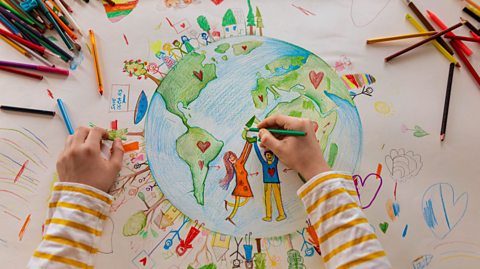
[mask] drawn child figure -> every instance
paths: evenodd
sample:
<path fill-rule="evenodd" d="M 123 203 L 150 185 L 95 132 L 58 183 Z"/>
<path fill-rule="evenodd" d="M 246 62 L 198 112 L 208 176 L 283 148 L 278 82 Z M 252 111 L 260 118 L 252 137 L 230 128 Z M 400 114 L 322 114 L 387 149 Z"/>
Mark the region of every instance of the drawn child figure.
<path fill-rule="evenodd" d="M 253 196 L 253 195 L 248 179 L 248 173 L 245 168 L 245 164 L 248 158 L 252 148 L 252 144 L 245 140 L 245 144 L 241 154 L 239 158 L 233 151 L 228 151 L 224 154 L 223 159 L 226 170 L 226 174 L 224 178 L 219 182 L 221 187 L 224 189 L 228 189 L 230 183 L 235 176 L 236 180 L 236 185 L 232 193 L 235 199 L 234 203 L 225 200 L 225 207 L 228 211 L 228 206 L 233 207 L 233 209 L 229 216 L 225 219 L 235 225 L 237 225 L 233 222 L 233 218 L 236 214 L 239 208 L 245 205 Z M 243 201 L 241 200 L 243 197 Z"/>
<path fill-rule="evenodd" d="M 182 58 L 177 54 L 175 53 L 173 47 L 172 49 L 172 44 L 168 43 L 165 43 L 163 47 L 163 50 L 168 54 L 166 55 L 172 57 L 173 55 L 174 60 L 177 61 Z"/>
<path fill-rule="evenodd" d="M 209 42 L 209 36 L 206 32 L 202 32 L 201 34 L 201 38 L 205 41 L 205 45 L 207 45 L 212 42 Z"/>
<path fill-rule="evenodd" d="M 184 44 L 178 40 L 174 40 L 172 44 L 173 44 L 174 48 L 172 48 L 172 52 L 173 51 L 175 50 L 180 52 L 180 56 L 183 57 L 185 53 L 186 55 L 187 53 L 186 51 L 182 49 L 182 45 Z"/>
<path fill-rule="evenodd" d="M 263 174 L 264 192 L 264 199 L 266 212 L 266 216 L 262 220 L 269 222 L 272 220 L 272 205 L 271 196 L 273 192 L 273 194 L 279 216 L 275 219 L 279 222 L 287 218 L 285 213 L 281 196 L 281 190 L 279 177 L 278 172 L 278 158 L 274 155 L 272 151 L 268 150 L 264 152 L 265 160 L 262 154 L 256 141 L 255 140 L 254 145 L 256 154 L 261 163 L 262 167 Z"/>
<path fill-rule="evenodd" d="M 194 47 L 190 44 L 190 39 L 185 35 L 184 34 L 181 38 L 182 42 L 185 47 L 187 51 L 187 53 L 189 53 L 193 51 L 194 51 Z"/>

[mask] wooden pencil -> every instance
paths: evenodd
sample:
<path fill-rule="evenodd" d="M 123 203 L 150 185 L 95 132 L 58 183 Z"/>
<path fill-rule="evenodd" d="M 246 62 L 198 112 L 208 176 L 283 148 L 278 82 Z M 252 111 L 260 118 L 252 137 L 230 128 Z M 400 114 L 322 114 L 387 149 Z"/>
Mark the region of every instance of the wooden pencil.
<path fill-rule="evenodd" d="M 7 72 L 14 73 L 20 75 L 26 76 L 27 77 L 34 78 L 40 80 L 44 79 L 43 78 L 43 76 L 39 74 L 28 72 L 25 71 L 12 68 L 3 66 L 0 66 L 0 70 Z"/>
<path fill-rule="evenodd" d="M 448 28 L 417 43 L 404 49 L 393 54 L 385 58 L 385 61 L 388 62 L 397 57 L 401 55 L 425 44 L 435 39 L 460 27 L 464 25 L 464 21 L 462 21 Z"/>
<path fill-rule="evenodd" d="M 0 39 L 2 39 L 3 40 L 13 48 L 22 54 L 29 58 L 31 58 L 31 56 L 26 50 L 22 48 L 12 41 L 6 37 L 0 34 Z"/>
<path fill-rule="evenodd" d="M 478 9 L 480 10 L 480 5 L 475 2 L 476 1 L 470 0 L 466 0 L 466 2 Z"/>
<path fill-rule="evenodd" d="M 409 34 L 405 34 L 393 36 L 383 37 L 373 38 L 367 39 L 367 44 L 372 44 L 382 42 L 398 40 L 405 39 L 420 37 L 429 36 L 433 35 L 437 33 L 436 31 L 430 31 L 426 32 L 422 32 Z"/>
<path fill-rule="evenodd" d="M 480 22 L 480 16 L 476 14 L 473 10 L 467 7 L 466 7 L 461 10 L 464 12 L 474 19 L 478 22 Z"/>
<path fill-rule="evenodd" d="M 453 41 L 455 40 L 451 40 L 450 43 L 458 55 L 458 56 L 463 63 L 465 65 L 469 72 L 475 80 L 480 88 L 480 77 L 474 68 L 471 64 L 466 56 L 458 45 L 458 44 Z"/>
<path fill-rule="evenodd" d="M 453 36 L 448 38 L 455 40 L 460 40 L 474 42 L 480 43 L 480 38 L 473 37 L 459 36 Z"/>
<path fill-rule="evenodd" d="M 480 35 L 480 29 L 478 29 L 466 19 L 465 19 L 461 17 L 460 16 L 461 21 L 462 19 L 466 21 L 465 25 L 473 32 L 478 35 Z"/>
<path fill-rule="evenodd" d="M 449 67 L 449 72 L 448 76 L 446 92 L 444 105 L 442 121 L 441 129 L 440 134 L 440 140 L 444 142 L 445 136 L 447 123 L 449 107 L 453 79 L 454 71 L 454 65 L 452 62 Z"/>

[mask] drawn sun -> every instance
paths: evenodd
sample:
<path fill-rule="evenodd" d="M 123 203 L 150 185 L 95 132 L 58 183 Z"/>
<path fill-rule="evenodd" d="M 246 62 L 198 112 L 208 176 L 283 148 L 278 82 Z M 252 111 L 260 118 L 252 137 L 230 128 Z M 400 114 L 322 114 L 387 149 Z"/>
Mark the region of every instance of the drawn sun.
<path fill-rule="evenodd" d="M 391 103 L 387 103 L 383 101 L 378 101 L 374 103 L 374 108 L 376 112 L 386 117 L 389 117 L 393 115 L 394 113 L 393 105 Z"/>

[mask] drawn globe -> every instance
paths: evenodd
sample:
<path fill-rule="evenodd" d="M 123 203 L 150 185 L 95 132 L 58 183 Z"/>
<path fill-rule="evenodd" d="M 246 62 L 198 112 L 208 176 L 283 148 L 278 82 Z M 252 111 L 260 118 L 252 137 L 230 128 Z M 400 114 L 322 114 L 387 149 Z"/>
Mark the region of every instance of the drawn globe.
<path fill-rule="evenodd" d="M 256 36 L 242 36 L 222 40 L 187 54 L 170 70 L 152 97 L 145 124 L 145 134 L 146 150 L 151 172 L 161 190 L 173 205 L 190 218 L 204 224 L 207 229 L 226 234 L 241 236 L 251 232 L 254 237 L 276 236 L 294 232 L 304 227 L 307 216 L 296 192 L 304 184 L 299 175 L 280 162 L 276 168 L 280 183 L 272 186 L 265 184 L 260 158 L 264 158 L 263 152 L 257 153 L 252 145 L 254 133 L 245 134 L 244 128 L 275 113 L 308 118 L 318 123 L 317 137 L 326 159 L 336 170 L 353 171 L 357 168 L 362 147 L 362 129 L 357 110 L 344 84 L 332 68 L 319 57 L 300 47 L 275 39 Z M 269 220 L 266 207 L 271 204 L 272 214 Z M 243 163 L 246 173 L 236 171 Z M 270 190 L 280 186 L 280 195 Z M 236 198 L 238 209 L 233 214 Z M 282 208 L 286 219 L 281 218 Z"/>

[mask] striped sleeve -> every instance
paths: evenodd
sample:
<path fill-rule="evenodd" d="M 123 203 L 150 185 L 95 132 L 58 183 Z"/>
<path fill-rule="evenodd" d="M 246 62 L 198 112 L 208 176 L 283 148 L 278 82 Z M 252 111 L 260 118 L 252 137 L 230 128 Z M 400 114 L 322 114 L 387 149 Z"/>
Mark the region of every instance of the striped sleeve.
<path fill-rule="evenodd" d="M 392 268 L 381 245 L 360 206 L 351 174 L 330 171 L 317 175 L 300 188 L 297 193 L 303 202 L 310 220 L 318 235 L 322 256 L 327 269 L 366 268 Z"/>
<path fill-rule="evenodd" d="M 112 201 L 111 196 L 95 188 L 83 184 L 60 182 L 54 185 L 52 197 L 48 205 L 48 210 L 44 233 L 41 243 L 35 251 L 28 264 L 27 268 L 93 268 L 93 261 L 102 232 L 104 221 L 107 217 Z"/>

